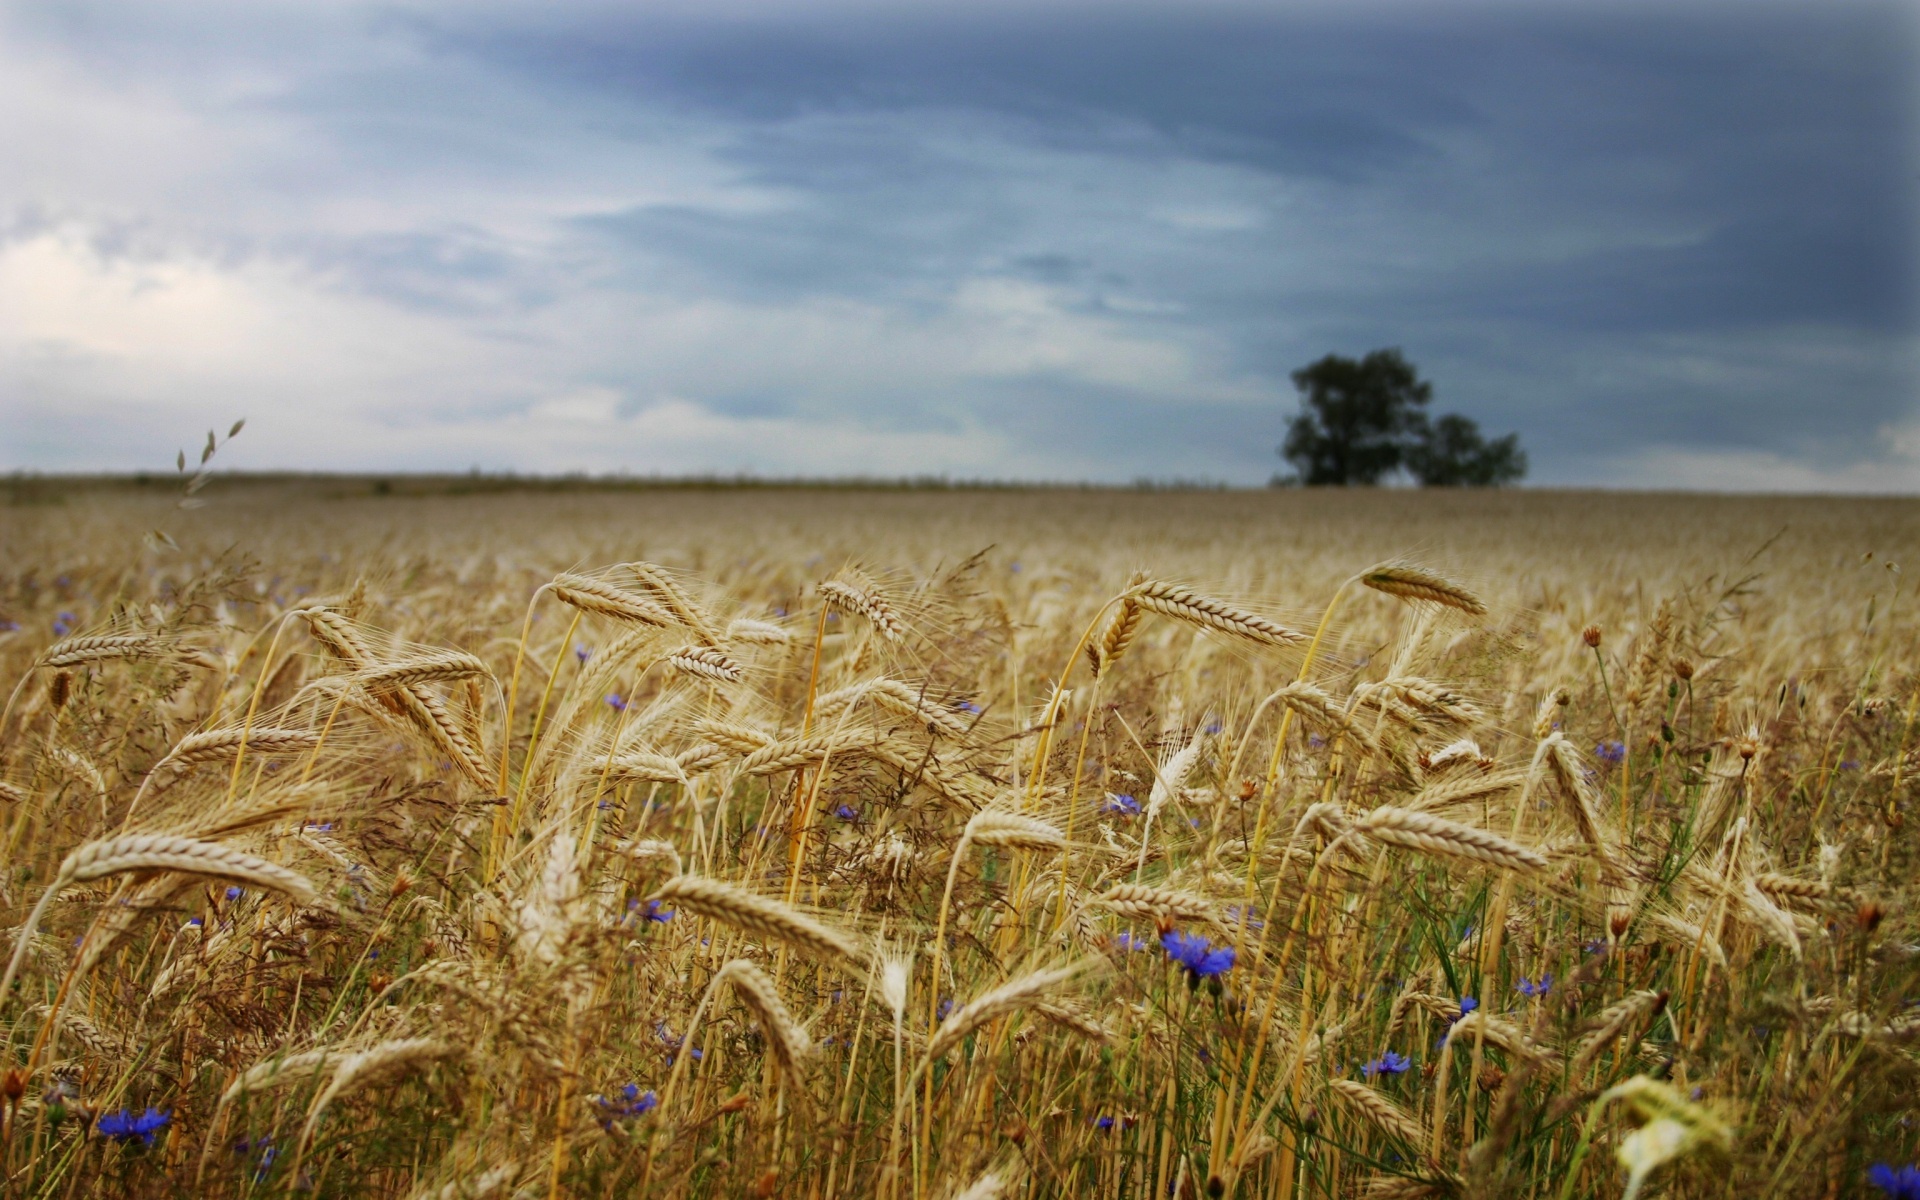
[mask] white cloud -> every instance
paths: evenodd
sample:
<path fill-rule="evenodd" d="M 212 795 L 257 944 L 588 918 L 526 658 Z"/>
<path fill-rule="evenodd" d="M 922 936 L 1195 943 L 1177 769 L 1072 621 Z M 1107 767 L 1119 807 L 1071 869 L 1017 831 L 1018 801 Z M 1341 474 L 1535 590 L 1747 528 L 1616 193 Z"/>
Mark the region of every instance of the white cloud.
<path fill-rule="evenodd" d="M 1609 477 L 1621 485 L 1641 488 L 1712 491 L 1869 494 L 1920 494 L 1920 424 L 1882 427 L 1877 439 L 1883 451 L 1880 455 L 1831 466 L 1761 450 L 1720 450 L 1657 446 L 1610 462 Z"/>

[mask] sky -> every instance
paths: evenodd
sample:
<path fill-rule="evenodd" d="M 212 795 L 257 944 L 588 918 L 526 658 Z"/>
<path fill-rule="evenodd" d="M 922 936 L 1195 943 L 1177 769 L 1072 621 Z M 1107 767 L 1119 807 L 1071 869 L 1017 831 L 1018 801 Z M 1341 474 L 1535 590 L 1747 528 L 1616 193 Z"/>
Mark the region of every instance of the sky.
<path fill-rule="evenodd" d="M 1491 434 L 1519 432 L 1539 485 L 1920 492 L 1920 8 L 1863 0 L 1164 3 L 1122 0 L 466 1 L 0 0 L 0 471 L 161 470 L 240 416 L 249 424 L 218 461 L 246 469 L 488 471 L 1266 482 L 1297 399 L 1290 372 L 1324 355 L 1400 346 L 1435 388 L 1434 410 L 1464 412 Z"/>

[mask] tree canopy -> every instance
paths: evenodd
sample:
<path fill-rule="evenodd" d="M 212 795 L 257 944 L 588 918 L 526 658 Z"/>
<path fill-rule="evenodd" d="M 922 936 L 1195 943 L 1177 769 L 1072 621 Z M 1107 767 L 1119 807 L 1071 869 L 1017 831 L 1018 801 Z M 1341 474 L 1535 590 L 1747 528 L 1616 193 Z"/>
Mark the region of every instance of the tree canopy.
<path fill-rule="evenodd" d="M 1402 468 L 1424 486 L 1497 486 L 1516 482 L 1525 475 L 1527 463 L 1516 433 L 1488 440 L 1472 419 L 1453 413 L 1430 419 L 1425 411 L 1434 391 L 1397 347 L 1374 350 L 1359 360 L 1331 354 L 1292 373 L 1291 379 L 1301 394 L 1301 411 L 1293 418 L 1279 453 L 1296 469 L 1293 481 L 1309 485 L 1375 485 Z"/>

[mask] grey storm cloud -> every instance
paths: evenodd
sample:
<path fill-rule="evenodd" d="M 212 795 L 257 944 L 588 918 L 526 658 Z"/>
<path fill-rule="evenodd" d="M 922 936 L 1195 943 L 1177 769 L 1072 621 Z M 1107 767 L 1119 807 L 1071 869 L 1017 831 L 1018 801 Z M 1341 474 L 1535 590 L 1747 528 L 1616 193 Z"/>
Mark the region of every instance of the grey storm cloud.
<path fill-rule="evenodd" d="M 21 467 L 129 466 L 211 403 L 285 395 L 284 414 L 255 407 L 259 465 L 567 468 L 1265 479 L 1293 396 L 1287 373 L 1320 354 L 1401 345 L 1435 382 L 1441 404 L 1523 436 L 1542 482 L 1920 490 L 1915 220 L 1915 21 L 1897 4 L 1573 5 L 1538 3 L 1334 7 L 893 5 L 631 9 L 626 6 L 203 7 L 21 5 L 0 22 L 0 55 L 37 70 L 0 94 L 25 171 L 0 187 L 0 403 L 11 415 L 0 458 Z M 236 332 L 166 341 L 173 303 Z M 121 443 L 83 439 L 88 414 L 115 414 Z"/>

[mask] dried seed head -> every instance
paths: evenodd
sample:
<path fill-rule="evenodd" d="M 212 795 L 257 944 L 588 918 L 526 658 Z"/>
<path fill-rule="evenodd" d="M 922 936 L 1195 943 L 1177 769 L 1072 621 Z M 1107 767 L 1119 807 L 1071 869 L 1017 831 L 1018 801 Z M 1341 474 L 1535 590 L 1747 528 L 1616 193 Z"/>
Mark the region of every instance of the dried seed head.
<path fill-rule="evenodd" d="M 1581 631 L 1581 637 L 1586 646 L 1597 649 L 1601 645 L 1602 637 L 1602 631 L 1600 626 L 1596 624 L 1589 624 Z"/>
<path fill-rule="evenodd" d="M 1684 682 L 1692 679 L 1695 672 L 1694 664 L 1686 658 L 1675 658 L 1672 664 L 1673 673 L 1678 679 Z"/>
<path fill-rule="evenodd" d="M 50 678 L 48 688 L 48 701 L 51 707 L 56 710 L 64 708 L 71 696 L 73 676 L 70 670 L 60 670 Z"/>

